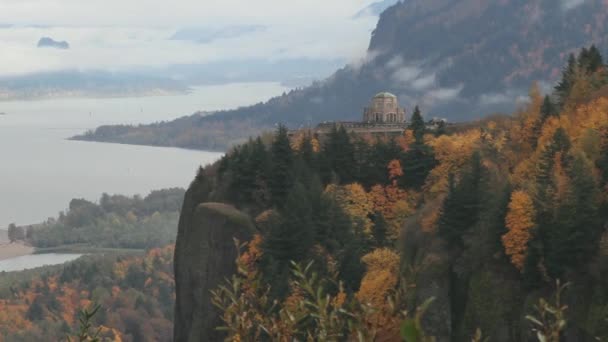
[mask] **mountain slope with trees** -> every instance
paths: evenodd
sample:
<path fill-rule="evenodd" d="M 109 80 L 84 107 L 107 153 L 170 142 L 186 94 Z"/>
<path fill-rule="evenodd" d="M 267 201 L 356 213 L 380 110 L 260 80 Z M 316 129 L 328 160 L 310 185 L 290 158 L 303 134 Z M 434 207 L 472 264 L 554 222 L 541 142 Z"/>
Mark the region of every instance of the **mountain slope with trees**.
<path fill-rule="evenodd" d="M 419 329 L 441 341 L 482 341 L 482 335 L 493 341 L 526 341 L 544 334 L 550 342 L 561 338 L 578 341 L 608 338 L 608 171 L 608 72 L 598 49 L 591 46 L 570 57 L 552 94 L 544 95 L 536 82 L 529 90 L 529 101 L 511 116 L 501 115 L 448 129 L 446 133 L 429 132 L 415 119 L 403 136 L 393 139 L 375 139 L 369 136 L 350 136 L 344 128 L 335 127 L 327 138 L 320 140 L 305 129 L 289 140 L 285 126 L 280 126 L 273 137 L 258 138 L 235 148 L 216 164 L 202 169 L 188 190 L 178 235 L 176 269 L 185 267 L 194 261 L 179 255 L 180 244 L 193 243 L 186 232 L 201 229 L 189 208 L 208 202 L 227 202 L 254 221 L 257 235 L 240 248 L 237 272 L 227 285 L 213 291 L 210 300 L 223 313 L 221 317 L 228 338 L 250 341 L 283 338 L 304 340 L 309 336 L 356 336 L 382 341 L 399 340 L 399 332 L 419 333 Z M 559 298 L 546 302 L 538 299 L 550 297 L 558 280 Z M 211 274 L 204 275 L 204 284 L 222 282 Z M 192 293 L 177 292 L 177 298 L 186 302 Z"/>
<path fill-rule="evenodd" d="M 271 99 L 267 102 L 205 116 L 196 114 L 169 122 L 138 126 L 103 126 L 76 139 L 203 149 L 223 150 L 265 130 L 272 130 L 278 122 L 293 128 L 304 127 L 328 120 L 359 120 L 361 111 L 374 94 L 381 91 L 390 91 L 398 95 L 402 104 L 411 110 L 418 103 L 429 118 L 436 116 L 447 118 L 451 121 L 462 121 L 479 118 L 483 115 L 498 111 L 512 112 L 532 81 L 537 80 L 546 85 L 558 80 L 561 67 L 567 60 L 569 53 L 589 45 L 608 46 L 608 28 L 605 24 L 608 13 L 608 5 L 603 0 L 586 0 L 573 7 L 566 1 L 540 0 L 511 0 L 507 1 L 475 0 L 408 0 L 394 5 L 383 12 L 373 33 L 365 60 L 358 64 L 346 66 L 327 79 Z"/>

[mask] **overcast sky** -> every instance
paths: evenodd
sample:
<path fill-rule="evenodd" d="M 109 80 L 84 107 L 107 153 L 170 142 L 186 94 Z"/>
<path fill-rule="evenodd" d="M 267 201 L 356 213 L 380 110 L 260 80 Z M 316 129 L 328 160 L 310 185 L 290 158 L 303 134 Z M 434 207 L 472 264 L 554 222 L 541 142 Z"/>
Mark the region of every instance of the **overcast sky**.
<path fill-rule="evenodd" d="M 203 63 L 216 60 L 240 58 L 266 58 L 273 59 L 305 57 L 309 58 L 354 60 L 363 56 L 377 19 L 372 17 L 353 19 L 353 15 L 375 0 L 366 0 L 186 0 L 0 0 L 0 7 L 0 47 L 0 75 L 19 74 L 40 71 L 68 69 L 95 69 L 118 70 L 144 66 L 158 66 L 186 63 Z M 236 25 L 264 25 L 264 29 L 236 37 L 225 38 L 203 44 L 190 41 L 169 40 L 178 29 L 200 27 L 211 30 Z M 70 50 L 38 49 L 35 44 L 43 35 L 58 40 L 67 40 L 71 46 Z"/>

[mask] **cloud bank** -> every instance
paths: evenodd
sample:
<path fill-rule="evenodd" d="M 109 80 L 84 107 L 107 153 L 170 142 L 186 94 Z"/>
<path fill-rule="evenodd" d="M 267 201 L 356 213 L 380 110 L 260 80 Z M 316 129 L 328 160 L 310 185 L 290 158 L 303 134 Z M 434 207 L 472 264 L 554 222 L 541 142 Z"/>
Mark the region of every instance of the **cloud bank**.
<path fill-rule="evenodd" d="M 178 0 L 171 2 L 164 0 L 86 0 L 2 0 L 0 6 L 0 51 L 0 76 L 62 70 L 100 70 L 117 71 L 139 68 L 186 64 L 202 64 L 230 59 L 256 59 L 279 60 L 296 58 L 353 60 L 364 56 L 371 31 L 375 25 L 375 18 L 351 18 L 353 13 L 374 1 L 355 2 L 348 0 L 324 1 L 314 0 L 290 2 L 288 6 L 283 2 L 275 0 L 257 0 L 253 6 L 250 0 Z M 37 49 L 36 44 L 40 37 L 57 37 L 70 42 L 70 50 Z"/>

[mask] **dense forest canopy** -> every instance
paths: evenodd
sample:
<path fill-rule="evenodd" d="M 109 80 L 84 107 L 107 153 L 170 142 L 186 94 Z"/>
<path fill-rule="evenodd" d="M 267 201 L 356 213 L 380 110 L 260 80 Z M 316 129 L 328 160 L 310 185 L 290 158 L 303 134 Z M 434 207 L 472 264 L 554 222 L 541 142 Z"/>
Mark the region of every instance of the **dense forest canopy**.
<path fill-rule="evenodd" d="M 174 296 L 174 282 L 172 274 L 173 246 L 150 249 L 145 255 L 100 255 L 86 256 L 66 265 L 1 275 L 0 280 L 0 337 L 3 341 L 20 342 L 47 341 L 66 341 L 69 336 L 74 336 L 80 325 L 78 312 L 97 303 L 101 306 L 91 321 L 95 331 L 99 329 L 101 341 L 167 341 L 171 339 Z"/>
<path fill-rule="evenodd" d="M 441 133 L 429 132 L 415 119 L 403 135 L 395 139 L 378 139 L 362 135 L 351 135 L 339 125 L 323 140 L 304 130 L 289 140 L 286 127 L 280 126 L 273 137 L 258 138 L 233 149 L 216 165 L 202 169 L 189 189 L 197 202 L 228 202 L 254 217 L 260 234 L 246 247 L 241 258 L 241 272 L 232 282 L 256 291 L 218 291 L 215 300 L 222 309 L 230 336 L 255 341 L 254 336 L 284 334 L 286 330 L 260 330 L 254 327 L 279 321 L 289 325 L 287 312 L 301 313 L 311 309 L 294 305 L 300 300 L 319 300 L 308 291 L 306 274 L 331 280 L 318 286 L 345 303 L 372 303 L 382 313 L 367 322 L 379 336 L 399 336 L 400 316 L 387 308 L 388 298 L 406 283 L 414 287 L 398 303 L 401 309 L 412 312 L 433 296 L 436 300 L 427 307 L 422 326 L 431 335 L 458 341 L 470 340 L 478 328 L 492 340 L 523 340 L 532 337 L 531 326 L 523 319 L 538 296 L 549 296 L 557 279 L 572 284 L 561 296 L 569 305 L 564 314 L 569 324 L 560 332 L 581 339 L 593 336 L 607 339 L 608 277 L 606 243 L 608 239 L 608 100 L 605 96 L 608 73 L 598 48 L 591 46 L 570 57 L 553 94 L 543 95 L 537 83 L 530 88 L 529 101 L 512 116 L 497 116 Z M 292 337 L 320 332 L 322 320 L 285 327 Z M 275 315 L 264 313 L 263 294 L 282 303 Z M 241 325 L 234 319 L 240 310 L 253 310 L 251 325 Z M 292 261 L 303 266 L 313 261 L 309 268 L 294 268 Z M 223 302 L 236 295 L 238 302 Z"/>
<path fill-rule="evenodd" d="M 185 190 L 177 188 L 153 191 L 145 197 L 136 196 L 132 197 L 103 194 L 100 199 L 98 204 L 82 199 L 72 199 L 66 212 L 60 212 L 58 218 L 52 218 L 41 224 L 22 227 L 18 227 L 13 224 L 9 228 L 9 237 L 11 241 L 18 240 L 24 240 L 36 247 L 42 248 L 78 244 L 88 245 L 94 247 L 143 249 L 164 246 L 175 241 L 176 227 Z"/>
<path fill-rule="evenodd" d="M 195 203 L 228 202 L 254 219 L 257 235 L 250 241 L 241 241 L 237 272 L 228 285 L 212 292 L 213 303 L 221 309 L 224 328 L 230 338 L 249 341 L 286 336 L 302 339 L 323 334 L 342 337 L 360 333 L 369 340 L 397 340 L 410 333 L 457 341 L 482 340 L 482 336 L 494 341 L 529 340 L 539 334 L 577 339 L 608 338 L 608 86 L 608 73 L 598 48 L 590 47 L 570 57 L 553 92 L 544 96 L 536 83 L 529 90 L 529 101 L 510 116 L 497 116 L 431 133 L 420 120 L 413 120 L 403 135 L 393 139 L 351 134 L 337 125 L 323 140 L 305 129 L 290 137 L 285 126 L 279 126 L 273 135 L 260 136 L 232 149 L 218 163 L 200 169 L 185 197 Z M 0 331 L 12 341 L 28 341 L 67 334 L 75 328 L 74 308 L 98 302 L 102 305 L 94 324 L 108 337 L 129 341 L 170 339 L 171 308 L 173 304 L 172 247 L 151 249 L 146 256 L 95 256 L 47 273 L 10 279 L 0 287 L 0 305 L 9 308 Z M 90 226 L 111 218 L 146 220 L 156 212 L 171 212 L 181 205 L 182 190 L 166 190 L 141 199 L 105 195 L 98 205 L 80 200 L 73 201 L 68 212 L 45 228 L 52 244 L 63 244 L 67 236 L 78 236 L 78 230 L 96 232 L 105 225 Z M 147 246 L 140 238 L 127 242 L 101 237 L 98 244 L 113 246 Z M 570 286 L 558 286 L 559 298 L 553 298 L 557 278 Z"/>

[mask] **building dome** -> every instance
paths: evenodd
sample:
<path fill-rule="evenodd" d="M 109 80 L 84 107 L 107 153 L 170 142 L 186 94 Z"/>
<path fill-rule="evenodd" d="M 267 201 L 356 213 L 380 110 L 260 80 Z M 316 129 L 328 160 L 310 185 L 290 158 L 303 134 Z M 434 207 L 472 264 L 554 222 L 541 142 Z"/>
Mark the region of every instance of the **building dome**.
<path fill-rule="evenodd" d="M 376 98 L 397 98 L 394 94 L 387 92 L 380 92 L 373 97 Z"/>
<path fill-rule="evenodd" d="M 399 106 L 398 99 L 394 94 L 387 92 L 380 92 L 373 97 L 370 107 L 365 108 L 363 121 L 369 123 L 396 124 L 403 124 L 405 121 L 405 110 Z"/>

